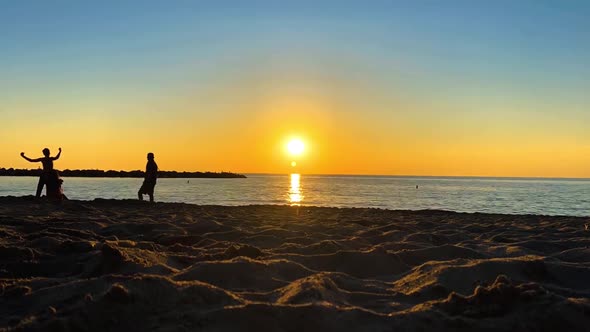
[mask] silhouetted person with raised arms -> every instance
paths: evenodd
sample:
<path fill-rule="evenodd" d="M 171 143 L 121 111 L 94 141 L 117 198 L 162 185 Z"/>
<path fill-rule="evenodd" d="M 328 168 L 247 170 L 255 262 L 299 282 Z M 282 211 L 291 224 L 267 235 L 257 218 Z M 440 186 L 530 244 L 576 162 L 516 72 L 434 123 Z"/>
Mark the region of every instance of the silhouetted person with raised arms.
<path fill-rule="evenodd" d="M 43 188 L 48 182 L 49 178 L 54 171 L 53 166 L 53 161 L 59 159 L 62 150 L 60 147 L 58 154 L 54 157 L 50 157 L 50 149 L 46 148 L 42 150 L 44 157 L 33 159 L 26 157 L 24 152 L 21 152 L 21 156 L 25 159 L 30 162 L 41 162 L 43 167 L 43 171 L 40 176 L 36 192 L 36 196 L 38 199 L 41 195 Z"/>
<path fill-rule="evenodd" d="M 148 161 L 146 165 L 146 169 L 144 181 L 141 187 L 138 192 L 138 196 L 139 200 L 143 200 L 143 195 L 145 194 L 149 195 L 150 202 L 154 202 L 154 188 L 156 184 L 158 167 L 154 159 L 154 154 L 150 152 L 147 156 Z"/>

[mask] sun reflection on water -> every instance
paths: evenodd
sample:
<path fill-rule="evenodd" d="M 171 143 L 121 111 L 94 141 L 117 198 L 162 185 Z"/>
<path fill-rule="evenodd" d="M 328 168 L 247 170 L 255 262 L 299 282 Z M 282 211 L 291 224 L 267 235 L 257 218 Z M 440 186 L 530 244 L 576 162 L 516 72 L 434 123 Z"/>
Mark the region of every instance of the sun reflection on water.
<path fill-rule="evenodd" d="M 302 194 L 300 183 L 300 174 L 292 173 L 294 174 L 290 174 L 290 187 L 288 192 L 289 202 L 290 202 L 292 206 L 300 205 L 304 197 Z"/>

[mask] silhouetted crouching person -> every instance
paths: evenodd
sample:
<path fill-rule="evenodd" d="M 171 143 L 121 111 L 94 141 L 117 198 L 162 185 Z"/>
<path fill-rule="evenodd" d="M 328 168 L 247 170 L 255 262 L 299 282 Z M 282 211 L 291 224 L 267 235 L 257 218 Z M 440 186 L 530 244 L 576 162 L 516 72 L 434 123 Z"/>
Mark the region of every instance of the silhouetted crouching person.
<path fill-rule="evenodd" d="M 141 187 L 138 192 L 138 196 L 139 200 L 143 200 L 143 195 L 145 194 L 149 195 L 150 202 L 154 202 L 154 188 L 156 184 L 158 167 L 154 159 L 154 154 L 150 152 L 147 156 L 148 161 L 146 165 L 146 171 L 144 181 Z"/>
<path fill-rule="evenodd" d="M 36 196 L 38 199 L 41 195 L 43 188 L 48 182 L 49 180 L 53 178 L 55 173 L 53 167 L 53 161 L 58 160 L 61 154 L 61 147 L 58 153 L 55 157 L 50 157 L 50 150 L 46 147 L 43 151 L 44 157 L 33 159 L 26 157 L 24 152 L 21 152 L 21 156 L 25 159 L 30 162 L 41 162 L 43 166 L 43 171 L 40 176 L 36 192 Z M 49 186 L 47 188 L 47 196 L 50 196 Z M 61 190 L 61 182 L 59 187 Z M 60 175 L 57 175 L 58 180 Z M 53 190 L 56 187 L 52 187 Z"/>
<path fill-rule="evenodd" d="M 45 178 L 46 187 L 46 194 L 48 199 L 56 201 L 61 201 L 68 198 L 64 195 L 62 186 L 63 180 L 61 179 L 57 170 L 52 170 L 46 174 L 46 180 Z"/>

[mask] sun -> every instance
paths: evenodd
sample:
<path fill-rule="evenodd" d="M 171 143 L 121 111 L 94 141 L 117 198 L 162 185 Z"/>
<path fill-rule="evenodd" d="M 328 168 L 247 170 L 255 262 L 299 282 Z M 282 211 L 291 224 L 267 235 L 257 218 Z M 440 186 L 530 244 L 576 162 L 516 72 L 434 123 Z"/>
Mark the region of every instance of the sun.
<path fill-rule="evenodd" d="M 305 146 L 302 140 L 295 138 L 297 139 L 292 139 L 288 142 L 287 146 L 287 150 L 289 154 L 294 156 L 298 156 L 302 154 L 305 148 Z"/>

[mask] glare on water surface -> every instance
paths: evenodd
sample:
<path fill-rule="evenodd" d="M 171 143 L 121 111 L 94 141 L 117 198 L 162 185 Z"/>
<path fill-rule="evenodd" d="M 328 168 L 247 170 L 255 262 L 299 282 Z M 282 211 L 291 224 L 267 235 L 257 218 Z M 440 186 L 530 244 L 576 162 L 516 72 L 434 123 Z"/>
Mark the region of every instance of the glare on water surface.
<path fill-rule="evenodd" d="M 300 183 L 300 174 L 299 174 L 294 173 L 290 175 L 290 187 L 288 193 L 289 198 L 289 202 L 293 205 L 299 205 L 302 201 L 304 196 L 302 194 Z"/>

